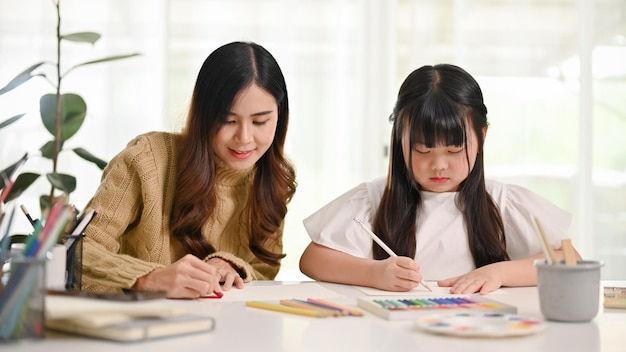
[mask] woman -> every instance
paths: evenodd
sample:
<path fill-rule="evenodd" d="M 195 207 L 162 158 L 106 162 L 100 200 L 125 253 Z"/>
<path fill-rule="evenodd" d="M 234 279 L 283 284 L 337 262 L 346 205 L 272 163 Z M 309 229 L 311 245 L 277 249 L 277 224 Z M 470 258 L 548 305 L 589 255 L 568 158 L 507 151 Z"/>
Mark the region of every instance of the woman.
<path fill-rule="evenodd" d="M 255 43 L 233 42 L 217 49 L 207 57 L 198 74 L 185 129 L 180 133 L 153 132 L 138 136 L 120 153 L 112 159 L 103 174 L 102 183 L 88 206 L 99 211 L 86 231 L 83 255 L 83 290 L 104 291 L 125 289 L 164 290 L 169 298 L 197 298 L 234 287 L 243 288 L 243 283 L 252 280 L 274 279 L 279 269 L 282 254 L 282 231 L 288 203 L 296 190 L 295 170 L 283 152 L 289 117 L 288 98 L 285 81 L 279 65 L 268 51 Z"/>

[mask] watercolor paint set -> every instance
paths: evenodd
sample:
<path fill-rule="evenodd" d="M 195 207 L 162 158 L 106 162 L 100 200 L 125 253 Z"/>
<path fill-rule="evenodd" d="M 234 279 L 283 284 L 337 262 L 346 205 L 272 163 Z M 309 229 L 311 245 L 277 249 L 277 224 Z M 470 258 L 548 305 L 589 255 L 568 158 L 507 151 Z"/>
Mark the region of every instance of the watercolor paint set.
<path fill-rule="evenodd" d="M 390 299 L 386 297 L 357 297 L 357 305 L 367 311 L 389 320 L 409 320 L 421 317 L 427 314 L 450 313 L 475 313 L 473 312 L 488 313 L 517 314 L 517 308 L 513 306 L 478 295 L 452 295 L 439 297 L 435 296 L 429 297 L 425 296 Z"/>

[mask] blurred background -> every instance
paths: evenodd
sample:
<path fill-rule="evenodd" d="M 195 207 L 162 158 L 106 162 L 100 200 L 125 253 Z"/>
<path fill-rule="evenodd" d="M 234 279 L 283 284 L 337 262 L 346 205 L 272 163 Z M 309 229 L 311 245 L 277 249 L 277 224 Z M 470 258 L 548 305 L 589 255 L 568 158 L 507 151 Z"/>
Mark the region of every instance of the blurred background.
<path fill-rule="evenodd" d="M 299 187 L 289 208 L 284 239 L 286 256 L 278 280 L 304 279 L 298 268 L 299 257 L 309 240 L 301 221 L 320 207 L 357 184 L 385 174 L 390 126 L 388 118 L 401 82 L 413 70 L 425 64 L 452 63 L 467 69 L 482 87 L 491 127 L 486 142 L 486 176 L 530 188 L 573 214 L 570 235 L 584 258 L 603 260 L 602 279 L 626 279 L 626 2 L 622 0 L 235 0 L 61 0 L 62 33 L 93 31 L 103 35 L 95 45 L 63 43 L 63 61 L 67 66 L 110 55 L 140 52 L 141 56 L 121 61 L 78 68 L 63 81 L 62 92 L 78 92 L 87 102 L 87 118 L 81 130 L 65 144 L 67 148 L 82 147 L 108 161 L 136 135 L 153 130 L 179 131 L 182 126 L 197 73 L 206 56 L 220 45 L 236 40 L 255 41 L 273 53 L 285 73 L 290 96 L 291 122 L 285 149 L 297 168 Z M 52 0 L 0 0 L 0 87 L 34 63 L 56 59 L 56 14 Z M 27 151 L 33 154 L 49 137 L 41 125 L 38 109 L 39 96 L 54 92 L 46 80 L 35 79 L 0 97 L 1 118 L 27 112 L 23 119 L 0 130 L 0 170 L 14 162 Z M 70 200 L 81 209 L 98 187 L 101 170 L 71 154 L 61 155 L 59 171 L 78 176 L 78 185 Z M 50 189 L 42 178 L 18 201 L 37 213 L 39 195 Z M 50 169 L 48 160 L 32 157 L 23 169 L 40 172 Z M 19 216 L 15 229 L 28 232 L 30 224 Z"/>

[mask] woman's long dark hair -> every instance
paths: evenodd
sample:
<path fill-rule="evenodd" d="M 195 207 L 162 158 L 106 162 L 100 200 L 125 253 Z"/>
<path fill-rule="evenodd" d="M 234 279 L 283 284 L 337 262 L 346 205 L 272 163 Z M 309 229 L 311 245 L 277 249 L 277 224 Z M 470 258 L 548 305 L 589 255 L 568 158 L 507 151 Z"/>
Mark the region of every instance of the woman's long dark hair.
<path fill-rule="evenodd" d="M 246 209 L 251 223 L 249 247 L 258 258 L 271 265 L 278 265 L 285 254 L 272 252 L 267 247 L 269 242 L 281 240 L 273 237 L 281 228 L 287 209 L 287 205 L 295 193 L 296 187 L 295 172 L 293 166 L 283 153 L 289 118 L 288 98 L 286 84 L 281 69 L 272 55 L 258 44 L 247 42 L 233 42 L 218 48 L 207 57 L 199 72 L 193 93 L 186 126 L 183 132 L 183 144 L 179 154 L 176 190 L 170 226 L 173 235 L 187 251 L 202 258 L 216 250 L 202 235 L 201 228 L 216 208 L 216 157 L 212 149 L 212 141 L 225 121 L 235 98 L 240 91 L 253 83 L 270 93 L 276 100 L 278 108 L 278 119 L 274 140 L 270 148 L 257 162 L 253 185 Z"/>
<path fill-rule="evenodd" d="M 488 126 L 487 111 L 479 85 L 469 73 L 457 66 L 446 64 L 424 66 L 412 72 L 402 84 L 390 119 L 393 123 L 389 168 L 386 187 L 374 220 L 374 229 L 390 247 L 400 255 L 416 257 L 416 233 L 419 222 L 416 218 L 422 205 L 421 188 L 414 177 L 409 154 L 407 163 L 403 154 L 402 140 L 408 136 L 411 154 L 416 143 L 423 143 L 429 148 L 439 145 L 465 146 L 467 161 L 470 166 L 467 144 L 467 127 L 471 128 L 477 137 L 478 151 L 475 164 L 469 175 L 460 185 L 456 201 L 464 216 L 471 251 L 476 268 L 492 263 L 510 259 L 507 253 L 503 224 L 499 209 L 487 192 L 485 186 L 483 154 L 484 137 L 482 129 Z M 389 256 L 373 242 L 374 257 L 379 260 Z"/>

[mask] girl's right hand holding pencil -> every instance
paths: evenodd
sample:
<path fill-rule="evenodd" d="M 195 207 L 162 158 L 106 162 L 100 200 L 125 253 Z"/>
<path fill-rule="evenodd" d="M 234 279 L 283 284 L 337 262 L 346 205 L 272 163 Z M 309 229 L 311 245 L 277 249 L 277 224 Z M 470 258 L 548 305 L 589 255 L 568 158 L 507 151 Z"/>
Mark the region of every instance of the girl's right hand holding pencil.
<path fill-rule="evenodd" d="M 373 287 L 384 290 L 401 292 L 408 291 L 418 286 L 422 280 L 419 266 L 412 258 L 400 256 L 392 257 L 382 260 L 376 260 L 374 265 L 375 269 L 374 275 L 372 275 L 373 283 Z"/>
<path fill-rule="evenodd" d="M 391 256 L 382 260 L 356 257 L 346 253 L 315 243 L 311 241 L 300 259 L 300 267 L 306 275 L 316 280 L 341 283 L 359 286 L 371 287 L 387 291 L 406 292 L 418 286 L 423 278 L 418 264 L 411 258 L 403 256 Z"/>

